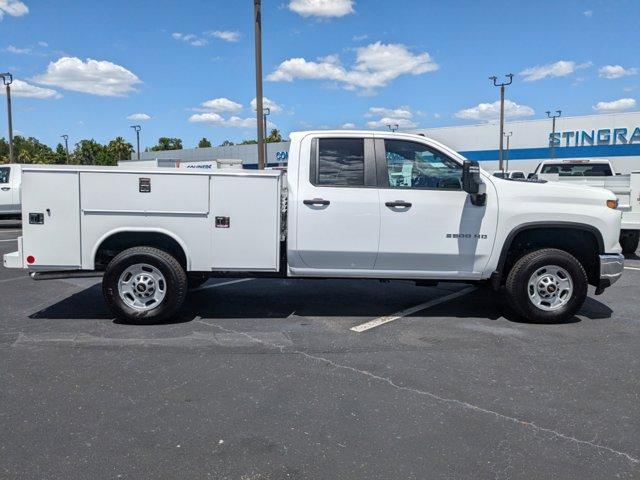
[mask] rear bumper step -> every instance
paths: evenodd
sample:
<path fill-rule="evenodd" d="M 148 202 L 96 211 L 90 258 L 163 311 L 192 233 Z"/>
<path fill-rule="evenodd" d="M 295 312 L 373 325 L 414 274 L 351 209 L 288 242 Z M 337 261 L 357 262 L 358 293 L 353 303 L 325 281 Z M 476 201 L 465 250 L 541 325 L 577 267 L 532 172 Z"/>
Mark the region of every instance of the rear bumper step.
<path fill-rule="evenodd" d="M 72 270 L 70 271 L 54 271 L 32 272 L 30 275 L 32 279 L 37 281 L 44 280 L 50 280 L 72 278 L 98 278 L 102 277 L 104 272 L 86 271 Z"/>

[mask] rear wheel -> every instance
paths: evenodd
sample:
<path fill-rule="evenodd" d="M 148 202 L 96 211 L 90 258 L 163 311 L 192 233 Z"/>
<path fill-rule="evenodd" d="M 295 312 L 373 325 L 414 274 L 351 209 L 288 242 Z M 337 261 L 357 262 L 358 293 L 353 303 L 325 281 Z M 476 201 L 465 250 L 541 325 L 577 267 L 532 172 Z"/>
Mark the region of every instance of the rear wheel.
<path fill-rule="evenodd" d="M 134 247 L 121 252 L 107 266 L 102 284 L 104 297 L 108 305 L 118 318 L 131 323 L 157 323 L 167 320 L 176 314 L 184 301 L 187 289 L 187 276 L 179 262 L 167 252 L 151 247 Z"/>
<path fill-rule="evenodd" d="M 637 251 L 640 241 L 640 231 L 634 230 L 636 231 L 623 230 L 620 238 L 620 242 L 623 254 L 633 254 Z"/>
<path fill-rule="evenodd" d="M 555 323 L 564 321 L 572 317 L 581 307 L 586 299 L 588 282 L 586 272 L 578 260 L 567 252 L 556 249 L 541 249 L 525 255 L 515 263 L 508 275 L 506 283 L 507 298 L 514 311 L 529 321 L 544 323 Z"/>

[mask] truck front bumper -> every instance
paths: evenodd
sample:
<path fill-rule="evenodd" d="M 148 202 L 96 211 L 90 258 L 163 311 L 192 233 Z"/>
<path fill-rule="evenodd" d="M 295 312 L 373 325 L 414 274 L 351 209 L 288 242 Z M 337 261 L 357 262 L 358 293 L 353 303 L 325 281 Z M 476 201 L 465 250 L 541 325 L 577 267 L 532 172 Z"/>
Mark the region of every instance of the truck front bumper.
<path fill-rule="evenodd" d="M 603 254 L 599 256 L 600 264 L 600 276 L 599 283 L 596 290 L 596 294 L 601 294 L 604 290 L 618 281 L 622 274 L 624 269 L 624 256 L 621 254 Z"/>
<path fill-rule="evenodd" d="M 3 255 L 3 264 L 5 268 L 15 268 L 19 269 L 23 268 L 22 241 L 22 237 L 18 237 L 17 241 L 18 245 L 18 251 L 13 252 Z"/>

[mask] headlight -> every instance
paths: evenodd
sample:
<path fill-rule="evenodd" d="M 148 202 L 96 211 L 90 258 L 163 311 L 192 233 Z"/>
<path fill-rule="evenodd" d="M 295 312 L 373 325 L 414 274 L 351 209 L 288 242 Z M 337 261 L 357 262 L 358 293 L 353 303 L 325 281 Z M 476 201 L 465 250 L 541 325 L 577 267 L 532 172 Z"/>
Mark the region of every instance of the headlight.
<path fill-rule="evenodd" d="M 607 207 L 612 209 L 616 209 L 617 208 L 619 203 L 618 199 L 614 199 L 616 200 L 607 200 L 606 203 Z"/>

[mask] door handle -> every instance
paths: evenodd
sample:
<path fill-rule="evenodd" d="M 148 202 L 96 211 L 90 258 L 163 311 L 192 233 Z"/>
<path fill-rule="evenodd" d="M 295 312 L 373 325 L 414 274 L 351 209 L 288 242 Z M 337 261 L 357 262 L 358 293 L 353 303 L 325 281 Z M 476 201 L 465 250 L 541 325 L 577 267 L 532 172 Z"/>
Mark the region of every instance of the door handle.
<path fill-rule="evenodd" d="M 2 187 L 1 190 L 4 191 L 9 191 L 10 189 L 10 187 Z"/>
<path fill-rule="evenodd" d="M 317 205 L 326 206 L 330 204 L 330 201 L 328 200 L 323 199 L 319 198 L 316 198 L 312 199 L 306 199 L 302 202 L 306 205 Z"/>
<path fill-rule="evenodd" d="M 389 202 L 385 202 L 385 205 L 390 208 L 410 208 L 412 205 L 412 203 L 398 200 L 397 201 Z"/>

